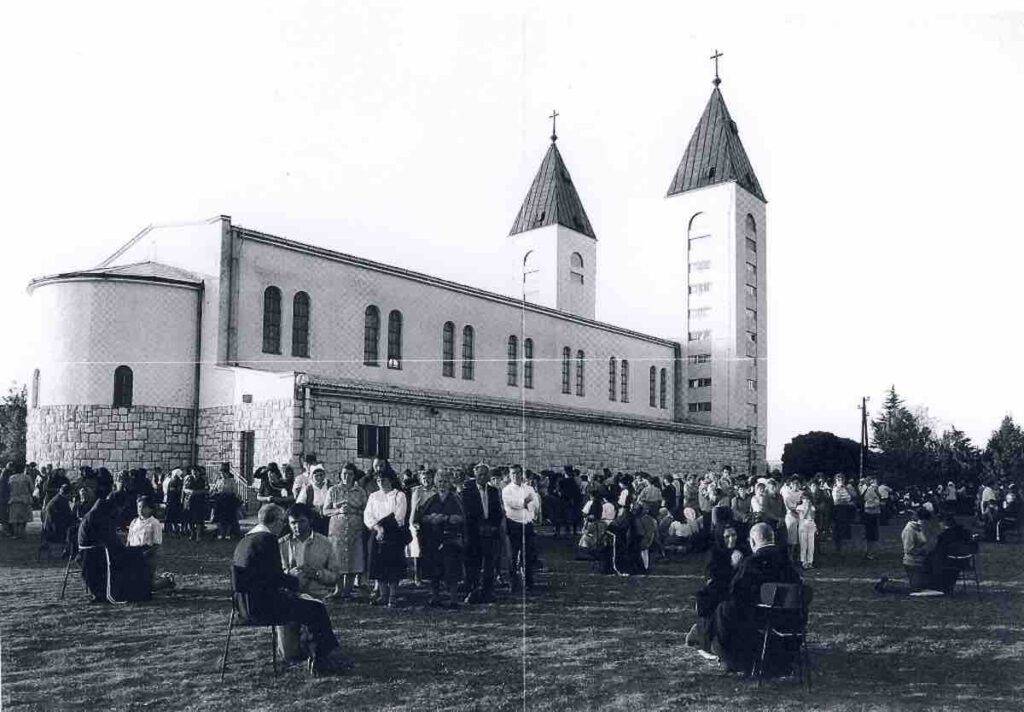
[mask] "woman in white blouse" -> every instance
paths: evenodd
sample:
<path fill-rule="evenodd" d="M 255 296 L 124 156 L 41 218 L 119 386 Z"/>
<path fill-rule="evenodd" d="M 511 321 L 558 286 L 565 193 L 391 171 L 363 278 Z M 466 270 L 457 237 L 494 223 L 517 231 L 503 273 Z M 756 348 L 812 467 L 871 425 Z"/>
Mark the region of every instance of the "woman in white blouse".
<path fill-rule="evenodd" d="M 363 514 L 365 526 L 370 530 L 369 563 L 369 577 L 375 581 L 370 601 L 374 605 L 381 603 L 393 608 L 397 598 L 398 583 L 406 573 L 405 548 L 411 538 L 406 524 L 407 504 L 405 494 L 398 489 L 393 475 L 382 469 L 377 475 L 378 490 L 369 495 Z"/>

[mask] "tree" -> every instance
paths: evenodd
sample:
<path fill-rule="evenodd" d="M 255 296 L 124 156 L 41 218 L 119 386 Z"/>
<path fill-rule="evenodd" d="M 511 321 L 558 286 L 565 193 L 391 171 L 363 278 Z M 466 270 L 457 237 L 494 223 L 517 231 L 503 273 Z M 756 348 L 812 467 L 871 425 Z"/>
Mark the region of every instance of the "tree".
<path fill-rule="evenodd" d="M 961 479 L 974 479 L 981 472 L 982 464 L 982 453 L 962 431 L 951 425 L 949 429 L 944 431 L 939 439 L 934 441 L 934 454 L 936 466 L 939 474 L 943 481 L 957 481 Z"/>
<path fill-rule="evenodd" d="M 27 413 L 27 389 L 23 386 L 19 388 L 13 384 L 8 390 L 7 394 L 0 398 L 0 461 L 11 461 L 21 465 L 25 464 L 27 427 L 26 423 Z"/>
<path fill-rule="evenodd" d="M 913 482 L 924 483 L 938 478 L 939 474 L 934 467 L 934 447 L 931 420 L 923 408 L 912 412 L 891 386 L 884 401 L 880 417 L 871 421 L 872 444 L 881 454 L 880 466 L 886 477 L 896 482 Z"/>
<path fill-rule="evenodd" d="M 1007 415 L 1003 419 L 998 429 L 994 431 L 987 444 L 985 454 L 986 463 L 991 469 L 994 476 L 1018 479 L 1024 477 L 1024 430 L 1016 424 L 1011 416 Z"/>
<path fill-rule="evenodd" d="M 858 473 L 860 443 L 847 438 L 842 438 L 830 432 L 820 431 L 812 431 L 805 434 L 796 436 L 784 446 L 782 457 L 783 473 L 787 475 L 797 474 L 806 475 L 813 475 L 819 472 L 828 475 L 842 472 L 848 475 Z"/>

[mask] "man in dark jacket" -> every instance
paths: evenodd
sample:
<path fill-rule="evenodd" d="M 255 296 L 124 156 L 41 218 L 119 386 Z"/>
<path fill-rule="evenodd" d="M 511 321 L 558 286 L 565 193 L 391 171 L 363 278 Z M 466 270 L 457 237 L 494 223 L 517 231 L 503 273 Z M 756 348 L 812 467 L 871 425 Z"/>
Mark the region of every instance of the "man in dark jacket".
<path fill-rule="evenodd" d="M 258 524 L 249 531 L 235 547 L 232 564 L 232 580 L 235 602 L 243 616 L 255 623 L 270 624 L 299 623 L 306 629 L 307 637 L 312 641 L 314 670 L 323 673 L 339 672 L 352 666 L 352 662 L 342 655 L 325 605 L 317 599 L 299 594 L 300 580 L 283 572 L 278 538 L 288 524 L 283 508 L 273 504 L 266 504 L 257 513 Z"/>
<path fill-rule="evenodd" d="M 491 474 L 487 465 L 480 463 L 474 467 L 474 478 L 466 482 L 461 492 L 466 522 L 467 541 L 465 551 L 466 583 L 469 593 L 465 603 L 485 603 L 494 601 L 495 560 L 500 542 L 500 527 L 504 525 L 504 512 L 500 491 L 489 485 Z"/>
<path fill-rule="evenodd" d="M 757 605 L 760 601 L 761 585 L 767 583 L 802 584 L 801 576 L 788 557 L 784 547 L 776 545 L 773 528 L 768 524 L 762 521 L 751 528 L 749 538 L 753 554 L 742 561 L 731 582 L 728 599 L 718 605 L 711 631 L 712 638 L 720 649 L 727 667 L 734 670 L 749 670 L 755 649 L 759 619 Z"/>

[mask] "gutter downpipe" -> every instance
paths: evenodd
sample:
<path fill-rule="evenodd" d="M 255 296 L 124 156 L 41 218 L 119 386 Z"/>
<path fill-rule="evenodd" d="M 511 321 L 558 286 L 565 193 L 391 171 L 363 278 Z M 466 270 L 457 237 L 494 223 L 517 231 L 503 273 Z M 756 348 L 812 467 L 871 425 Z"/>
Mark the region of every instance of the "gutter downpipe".
<path fill-rule="evenodd" d="M 310 449 L 308 441 L 307 443 L 309 431 L 307 423 L 312 413 L 312 388 L 309 384 L 307 374 L 302 372 L 297 372 L 295 375 L 296 390 L 302 402 L 300 408 L 299 441 L 300 452 L 294 454 L 298 457 L 300 467 L 302 464 L 302 458 Z"/>
<path fill-rule="evenodd" d="M 194 381 L 192 439 L 192 449 L 191 466 L 198 466 L 199 448 L 198 438 L 199 432 L 201 381 L 203 304 L 205 296 L 205 282 L 201 282 L 197 292 L 196 321 L 195 348 Z"/>

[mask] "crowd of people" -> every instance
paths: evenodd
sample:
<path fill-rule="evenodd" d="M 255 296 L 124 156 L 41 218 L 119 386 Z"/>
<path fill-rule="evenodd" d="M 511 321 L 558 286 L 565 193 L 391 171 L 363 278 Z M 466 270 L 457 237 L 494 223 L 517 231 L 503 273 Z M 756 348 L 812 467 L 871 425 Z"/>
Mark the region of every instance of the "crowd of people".
<path fill-rule="evenodd" d="M 536 527 L 549 523 L 555 539 L 570 537 L 576 558 L 591 560 L 596 572 L 626 576 L 651 573 L 658 561 L 678 552 L 709 552 L 707 584 L 697 592 L 697 621 L 686 642 L 738 669 L 748 665 L 757 586 L 764 582 L 802 583 L 803 571 L 816 567 L 816 549 L 828 541 L 836 552 L 852 548 L 854 526 L 864 531 L 857 555 L 875 559 L 880 526 L 897 514 L 910 514 L 901 536 L 909 592 L 947 592 L 957 578 L 947 556 L 981 537 L 997 542 L 1019 527 L 1020 503 L 1016 483 L 992 480 L 975 487 L 953 482 L 932 488 L 909 487 L 899 492 L 871 475 L 853 481 L 843 475 L 736 476 L 728 465 L 699 474 L 656 476 L 643 472 L 582 471 L 570 466 L 533 473 L 517 465 L 422 468 L 396 473 L 385 459 L 375 458 L 366 473 L 350 462 L 332 473 L 311 454 L 302 459 L 301 471 L 274 462 L 257 468 L 250 478 L 236 478 L 226 462 L 211 479 L 204 468 L 107 471 L 82 466 L 73 481 L 63 468 L 7 465 L 0 474 L 0 527 L 5 535 L 21 539 L 36 507 L 42 518 L 41 554 L 70 557 L 81 554 L 84 580 L 96 603 L 144 600 L 157 591 L 175 586 L 172 576 L 158 572 L 163 536 L 193 539 L 240 539 L 233 556 L 232 579 L 239 605 L 258 617 L 270 610 L 308 628 L 306 637 L 284 627 L 279 638 L 286 656 L 310 653 L 322 670 L 348 666 L 334 639 L 324 602 L 363 599 L 372 605 L 399 608 L 399 582 L 428 587 L 428 606 L 450 608 L 496 601 L 496 590 L 531 593 L 539 567 Z M 977 532 L 959 525 L 953 515 L 969 515 Z M 254 514 L 258 522 L 243 536 L 241 521 Z M 875 588 L 881 593 L 898 588 L 885 578 Z"/>

